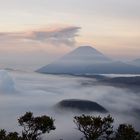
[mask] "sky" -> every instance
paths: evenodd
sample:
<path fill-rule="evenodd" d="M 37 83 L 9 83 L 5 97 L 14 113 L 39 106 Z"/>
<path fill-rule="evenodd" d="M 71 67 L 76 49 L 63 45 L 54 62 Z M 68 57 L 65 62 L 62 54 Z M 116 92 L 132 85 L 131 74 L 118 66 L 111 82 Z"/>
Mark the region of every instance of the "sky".
<path fill-rule="evenodd" d="M 25 69 L 36 69 L 41 66 L 48 64 L 62 56 L 66 53 L 72 50 L 81 45 L 90 45 L 97 49 L 106 55 L 114 59 L 118 60 L 122 60 L 126 61 L 135 59 L 140 57 L 140 0 L 58 0 L 0 0 L 0 67 L 16 68 Z"/>

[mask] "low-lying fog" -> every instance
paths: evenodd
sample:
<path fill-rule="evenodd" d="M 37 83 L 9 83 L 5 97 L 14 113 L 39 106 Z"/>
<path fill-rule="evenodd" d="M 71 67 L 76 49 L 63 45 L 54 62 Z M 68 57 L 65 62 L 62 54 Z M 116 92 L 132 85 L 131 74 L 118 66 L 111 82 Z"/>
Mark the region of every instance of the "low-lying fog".
<path fill-rule="evenodd" d="M 73 122 L 73 118 L 75 115 L 79 115 L 79 113 L 69 112 L 62 112 L 56 111 L 53 107 L 55 104 L 64 99 L 87 99 L 98 103 L 107 109 L 110 113 L 115 119 L 115 127 L 120 123 L 125 123 L 134 124 L 135 128 L 140 130 L 140 123 L 139 119 L 140 111 L 140 103 L 139 105 L 140 97 L 139 93 L 135 93 L 131 90 L 115 87 L 96 84 L 93 83 L 96 82 L 96 79 L 84 78 L 80 77 L 56 75 L 48 75 L 35 73 L 31 73 L 1 70 L 0 73 L 0 128 L 6 129 L 8 131 L 16 131 L 14 130 L 22 131 L 18 125 L 17 120 L 19 116 L 23 115 L 26 111 L 32 111 L 36 117 L 36 115 L 43 115 L 45 114 L 51 116 L 55 119 L 56 130 L 51 132 L 49 135 L 49 140 L 56 140 L 63 139 L 70 140 L 73 138 L 78 139 L 82 137 L 81 133 L 78 132 L 74 123 Z M 90 83 L 89 85 L 84 85 L 83 82 Z M 98 115 L 96 112 L 91 114 Z"/>

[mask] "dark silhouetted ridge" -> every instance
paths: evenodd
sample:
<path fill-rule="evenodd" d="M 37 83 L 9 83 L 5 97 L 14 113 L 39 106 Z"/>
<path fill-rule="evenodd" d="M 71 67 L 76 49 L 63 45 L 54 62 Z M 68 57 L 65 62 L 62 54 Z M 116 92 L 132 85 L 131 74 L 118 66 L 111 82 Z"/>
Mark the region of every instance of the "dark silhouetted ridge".
<path fill-rule="evenodd" d="M 56 106 L 60 109 L 67 109 L 65 110 L 69 109 L 75 111 L 73 110 L 78 110 L 82 112 L 100 112 L 104 113 L 108 112 L 106 109 L 97 103 L 92 101 L 87 100 L 73 99 L 66 99 L 68 100 L 63 100 L 59 102 Z"/>

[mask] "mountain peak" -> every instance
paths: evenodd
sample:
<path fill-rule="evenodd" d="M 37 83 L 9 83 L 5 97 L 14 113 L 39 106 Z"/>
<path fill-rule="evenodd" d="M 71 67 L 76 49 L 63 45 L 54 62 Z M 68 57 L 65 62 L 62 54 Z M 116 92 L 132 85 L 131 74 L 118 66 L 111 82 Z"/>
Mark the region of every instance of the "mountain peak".
<path fill-rule="evenodd" d="M 76 49 L 95 49 L 91 46 L 80 46 Z"/>
<path fill-rule="evenodd" d="M 89 51 L 94 52 L 92 51 L 100 53 L 101 55 L 101 53 L 94 48 L 90 46 L 80 46 L 73 51 L 80 51 L 91 52 Z"/>
<path fill-rule="evenodd" d="M 87 63 L 92 61 L 93 63 L 93 61 L 100 62 L 110 61 L 110 59 L 94 48 L 90 46 L 81 46 L 77 48 L 72 51 L 64 56 L 61 60 L 65 60 L 74 61 L 76 62 L 77 60 L 77 63 L 82 62 L 80 61 Z"/>
<path fill-rule="evenodd" d="M 120 62 L 115 62 L 113 61 L 97 50 L 90 46 L 80 46 L 64 56 L 58 60 L 39 69 L 38 72 L 45 73 L 65 74 L 84 74 L 103 73 L 101 74 L 108 73 L 140 73 L 140 68 L 134 66 L 128 65 L 124 63 Z"/>

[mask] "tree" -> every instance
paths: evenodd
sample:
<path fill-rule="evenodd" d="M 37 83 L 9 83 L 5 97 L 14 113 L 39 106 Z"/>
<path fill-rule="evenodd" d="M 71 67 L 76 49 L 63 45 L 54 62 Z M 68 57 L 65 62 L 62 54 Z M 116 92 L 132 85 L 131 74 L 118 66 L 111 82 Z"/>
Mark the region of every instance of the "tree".
<path fill-rule="evenodd" d="M 1 130 L 0 131 L 0 140 L 5 140 L 6 135 L 6 131 L 3 129 Z"/>
<path fill-rule="evenodd" d="M 133 125 L 124 124 L 120 124 L 117 130 L 115 140 L 140 140 L 140 134 L 137 132 L 135 130 L 132 126 Z"/>
<path fill-rule="evenodd" d="M 89 116 L 83 115 L 81 116 L 75 116 L 74 118 L 74 122 L 76 125 L 79 131 L 82 132 L 86 140 L 97 140 L 98 138 L 102 139 L 106 139 L 107 140 L 111 139 L 111 135 L 113 132 L 113 127 L 112 125 L 114 121 L 112 117 L 109 115 L 106 117 L 102 118 L 99 116 L 97 117 L 93 116 Z"/>
<path fill-rule="evenodd" d="M 4 140 L 23 140 L 22 137 L 21 138 L 17 132 L 10 132 L 6 137 L 6 139 Z"/>
<path fill-rule="evenodd" d="M 140 140 L 140 132 L 138 132 L 131 126 L 133 125 L 124 124 L 120 124 L 117 130 L 114 131 L 113 129 L 113 125 L 114 119 L 109 115 L 106 117 L 100 118 L 102 117 L 98 116 L 82 115 L 80 116 L 75 116 L 74 118 L 74 122 L 76 125 L 79 131 L 83 133 L 84 136 L 85 137 L 80 139 L 82 140 L 85 138 L 87 140 Z M 20 134 L 17 132 L 10 132 L 8 133 L 3 129 L 0 130 L 0 140 L 41 140 L 40 136 L 45 133 L 47 132 L 48 133 L 53 130 L 55 130 L 54 121 L 51 117 L 45 115 L 43 116 L 34 117 L 32 112 L 26 112 L 25 115 L 22 116 L 18 119 L 19 125 L 23 127 L 22 135 L 18 135 Z"/>
<path fill-rule="evenodd" d="M 22 136 L 24 140 L 38 140 L 42 134 L 47 133 L 45 132 L 49 133 L 51 130 L 55 130 L 54 121 L 51 117 L 44 115 L 45 116 L 34 117 L 32 112 L 26 112 L 26 114 L 22 116 L 18 119 L 19 125 L 23 127 L 25 129 L 22 132 Z"/>
<path fill-rule="evenodd" d="M 22 138 L 22 136 L 21 138 L 17 132 L 11 132 L 7 134 L 7 132 L 3 129 L 1 130 L 0 131 L 0 140 L 25 140 L 23 139 Z"/>

